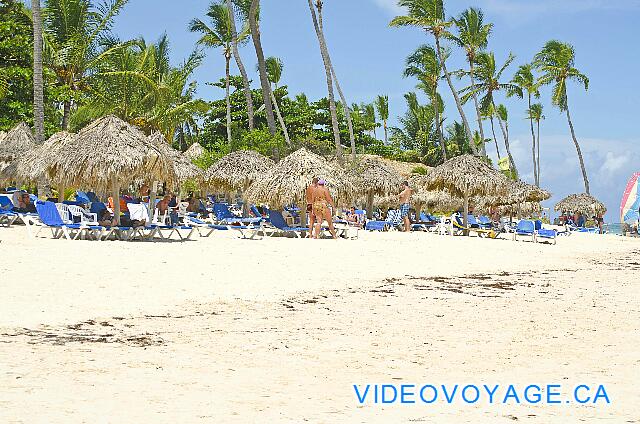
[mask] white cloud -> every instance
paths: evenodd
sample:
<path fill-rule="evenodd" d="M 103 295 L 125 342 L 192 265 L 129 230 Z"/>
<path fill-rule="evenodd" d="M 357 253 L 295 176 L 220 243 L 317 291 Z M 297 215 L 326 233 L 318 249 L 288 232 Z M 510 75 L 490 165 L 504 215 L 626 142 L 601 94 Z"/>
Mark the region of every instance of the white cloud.
<path fill-rule="evenodd" d="M 397 0 L 373 0 L 373 2 L 393 16 L 402 15 L 405 13 L 405 10 L 397 4 Z"/>

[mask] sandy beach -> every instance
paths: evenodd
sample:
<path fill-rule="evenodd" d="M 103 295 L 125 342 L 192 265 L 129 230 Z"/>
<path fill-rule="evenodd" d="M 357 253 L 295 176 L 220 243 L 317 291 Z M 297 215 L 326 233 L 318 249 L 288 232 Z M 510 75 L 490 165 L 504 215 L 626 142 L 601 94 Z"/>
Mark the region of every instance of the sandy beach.
<path fill-rule="evenodd" d="M 275 238 L 247 242 L 225 231 L 187 243 L 102 242 L 29 239 L 24 227 L 0 228 L 0 421 L 11 423 L 162 423 L 189 422 L 260 423 L 371 423 L 419 422 L 450 423 L 570 423 L 577 422 L 640 423 L 640 399 L 637 388 L 640 377 L 640 288 L 638 284 L 640 241 L 623 237 L 576 234 L 560 238 L 557 245 L 443 236 L 421 233 L 360 233 L 359 240 L 303 240 Z M 575 385 L 606 386 L 611 404 L 469 404 L 462 402 L 359 404 L 353 384 L 478 385 L 495 383 L 502 385 L 559 384 L 572 390 Z"/>

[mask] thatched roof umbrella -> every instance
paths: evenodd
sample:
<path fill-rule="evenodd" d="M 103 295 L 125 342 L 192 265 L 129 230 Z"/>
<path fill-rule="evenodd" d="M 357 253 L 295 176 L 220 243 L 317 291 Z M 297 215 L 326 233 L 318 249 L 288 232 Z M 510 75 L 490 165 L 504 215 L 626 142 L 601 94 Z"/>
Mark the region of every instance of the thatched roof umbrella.
<path fill-rule="evenodd" d="M 179 184 L 191 179 L 203 180 L 205 174 L 184 155 L 177 150 L 171 147 L 163 135 L 158 132 L 154 132 L 149 138 L 152 143 L 166 156 L 171 159 L 171 164 L 172 164 L 177 183 Z"/>
<path fill-rule="evenodd" d="M 7 173 L 16 180 L 37 182 L 43 180 L 47 180 L 52 184 L 57 186 L 59 198 L 63 200 L 65 188 L 63 180 L 58 178 L 53 168 L 55 163 L 65 151 L 68 145 L 73 142 L 75 135 L 66 131 L 62 131 L 55 134 L 42 144 L 30 150 L 14 161 L 7 169 Z"/>
<path fill-rule="evenodd" d="M 599 215 L 604 215 L 607 209 L 604 204 L 591 195 L 584 193 L 579 194 L 572 194 L 563 199 L 555 205 L 555 210 L 561 212 L 569 212 L 580 213 L 588 216 L 592 214 Z"/>
<path fill-rule="evenodd" d="M 414 194 L 411 200 L 417 212 L 423 208 L 435 209 L 440 211 L 455 210 L 463 207 L 463 199 L 452 196 L 449 192 L 443 190 L 431 191 L 421 190 Z"/>
<path fill-rule="evenodd" d="M 505 194 L 496 196 L 479 196 L 474 201 L 476 209 L 480 209 L 488 213 L 493 207 L 497 207 L 501 215 L 506 213 L 510 215 L 522 212 L 528 212 L 532 213 L 541 210 L 540 202 L 548 199 L 552 196 L 548 191 L 522 181 L 516 181 L 508 180 L 508 189 Z"/>
<path fill-rule="evenodd" d="M 0 141 L 0 180 L 5 181 L 15 177 L 11 175 L 15 172 L 15 165 L 10 167 L 11 162 L 19 158 L 25 153 L 31 150 L 37 146 L 32 131 L 25 122 L 21 122 L 2 137 Z"/>
<path fill-rule="evenodd" d="M 499 195 L 506 192 L 508 185 L 507 178 L 488 164 L 480 159 L 471 155 L 462 155 L 451 159 L 431 170 L 427 176 L 425 187 L 430 190 L 446 190 L 453 196 L 462 198 L 464 211 L 463 220 L 466 228 L 468 222 L 469 200 L 472 196 L 481 195 Z"/>
<path fill-rule="evenodd" d="M 57 180 L 68 186 L 89 186 L 101 190 L 112 189 L 116 218 L 119 219 L 119 193 L 121 185 L 129 185 L 134 179 L 145 178 L 173 182 L 175 178 L 171 160 L 138 129 L 114 116 L 110 115 L 99 119 L 82 129 L 64 148 L 52 163 L 51 170 Z"/>
<path fill-rule="evenodd" d="M 220 191 L 228 192 L 241 191 L 244 198 L 250 185 L 261 177 L 274 167 L 275 162 L 269 158 L 255 151 L 249 150 L 240 150 L 228 154 L 221 158 L 208 168 L 205 174 L 205 179 L 209 185 Z M 244 201 L 243 214 L 246 216 L 249 210 L 248 202 Z"/>
<path fill-rule="evenodd" d="M 203 155 L 206 151 L 199 143 L 195 142 L 182 154 L 189 160 L 192 161 L 199 158 L 199 157 Z"/>
<path fill-rule="evenodd" d="M 294 203 L 302 205 L 306 204 L 306 190 L 315 176 L 327 180 L 327 187 L 337 203 L 344 203 L 353 200 L 355 189 L 346 172 L 330 163 L 322 157 L 303 148 L 283 159 L 264 175 L 250 186 L 246 195 L 248 201 L 257 203 L 261 202 L 268 203 L 271 207 L 278 208 Z"/>
<path fill-rule="evenodd" d="M 374 196 L 385 196 L 399 193 L 402 181 L 402 177 L 395 169 L 379 160 L 371 158 L 365 158 L 348 170 L 357 191 L 365 195 L 367 200 L 366 204 L 367 216 L 370 220 L 373 215 L 373 210 Z"/>
<path fill-rule="evenodd" d="M 0 161 L 9 162 L 17 158 L 26 152 L 36 147 L 37 145 L 31 130 L 26 123 L 21 122 L 4 136 L 0 144 Z"/>

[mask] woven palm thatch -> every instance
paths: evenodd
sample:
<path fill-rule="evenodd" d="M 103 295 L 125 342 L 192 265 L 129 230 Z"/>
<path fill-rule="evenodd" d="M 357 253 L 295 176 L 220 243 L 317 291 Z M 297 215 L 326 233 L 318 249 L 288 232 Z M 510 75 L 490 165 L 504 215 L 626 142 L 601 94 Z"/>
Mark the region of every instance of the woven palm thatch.
<path fill-rule="evenodd" d="M 189 180 L 197 180 L 202 181 L 204 177 L 203 172 L 186 157 L 177 150 L 171 147 L 167 141 L 161 133 L 155 131 L 149 138 L 152 143 L 167 157 L 171 160 L 171 164 L 176 178 L 176 182 L 179 184 Z"/>
<path fill-rule="evenodd" d="M 467 219 L 469 208 L 469 199 L 473 196 L 481 195 L 498 196 L 506 194 L 508 189 L 508 181 L 506 177 L 485 162 L 471 155 L 462 155 L 448 160 L 444 163 L 431 170 L 427 176 L 425 188 L 432 190 L 446 190 L 453 196 L 462 198 L 464 211 L 463 218 L 465 227 L 468 223 Z"/>
<path fill-rule="evenodd" d="M 368 218 L 372 217 L 374 200 L 374 196 L 385 196 L 399 193 L 403 178 L 395 169 L 377 159 L 371 158 L 364 158 L 349 169 L 348 173 L 351 177 L 355 187 L 358 192 L 366 196 L 366 207 Z"/>
<path fill-rule="evenodd" d="M 266 203 L 276 209 L 293 203 L 304 204 L 306 188 L 310 185 L 314 177 L 318 177 L 327 181 L 327 187 L 331 193 L 336 203 L 345 204 L 354 198 L 355 189 L 346 172 L 338 167 L 331 164 L 324 158 L 303 148 L 283 159 L 264 175 L 250 186 L 246 195 L 248 201 L 256 203 Z"/>
<path fill-rule="evenodd" d="M 57 184 L 59 180 L 53 171 L 54 164 L 66 151 L 69 144 L 73 142 L 75 135 L 68 132 L 63 131 L 57 133 L 52 136 L 44 143 L 23 154 L 20 158 L 16 159 L 9 168 L 9 172 L 14 179 L 22 181 L 29 181 L 36 182 L 42 179 L 46 179 L 53 184 Z"/>
<path fill-rule="evenodd" d="M 199 143 L 195 142 L 182 154 L 190 161 L 192 161 L 197 159 L 205 153 L 206 151 Z"/>
<path fill-rule="evenodd" d="M 99 119 L 82 129 L 64 149 L 52 164 L 52 172 L 56 173 L 56 178 L 68 186 L 79 187 L 89 187 L 99 190 L 105 190 L 116 183 L 120 186 L 127 185 L 135 179 L 155 180 L 172 182 L 176 179 L 170 159 L 138 129 L 114 116 L 110 115 Z"/>
<path fill-rule="evenodd" d="M 238 190 L 245 192 L 253 182 L 257 180 L 267 173 L 270 169 L 274 167 L 275 162 L 269 158 L 264 156 L 257 152 L 249 150 L 239 150 L 231 153 L 223 157 L 212 165 L 205 173 L 205 179 L 212 187 L 227 192 Z"/>
<path fill-rule="evenodd" d="M 516 181 L 508 180 L 508 191 L 502 195 L 486 196 L 476 196 L 474 199 L 475 206 L 487 209 L 493 206 L 511 206 L 511 209 L 516 210 L 519 204 L 528 203 L 539 203 L 550 198 L 552 194 L 547 191 L 536 186 L 520 181 Z"/>
<path fill-rule="evenodd" d="M 445 211 L 457 210 L 463 207 L 463 199 L 452 196 L 449 192 L 442 190 L 432 191 L 420 190 L 412 196 L 412 203 L 416 209 L 422 209 L 424 208 L 432 210 Z"/>
<path fill-rule="evenodd" d="M 580 213 L 584 215 L 590 216 L 594 214 L 603 216 L 607 209 L 604 204 L 594 197 L 585 193 L 581 193 L 579 194 L 571 194 L 556 204 L 554 210 L 562 212 L 567 212 Z"/>
<path fill-rule="evenodd" d="M 0 161 L 6 162 L 10 162 L 19 157 L 28 151 L 36 147 L 36 143 L 31 130 L 25 122 L 21 122 L 4 136 L 0 142 Z"/>

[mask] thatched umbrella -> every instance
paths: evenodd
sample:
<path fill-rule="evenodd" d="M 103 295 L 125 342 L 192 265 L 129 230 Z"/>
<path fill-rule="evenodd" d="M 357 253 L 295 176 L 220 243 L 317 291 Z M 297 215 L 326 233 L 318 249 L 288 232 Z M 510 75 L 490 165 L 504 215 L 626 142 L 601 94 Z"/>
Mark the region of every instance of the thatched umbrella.
<path fill-rule="evenodd" d="M 248 201 L 256 203 L 261 202 L 268 203 L 271 207 L 280 208 L 288 204 L 297 203 L 303 206 L 306 202 L 306 190 L 315 176 L 327 180 L 327 186 L 336 202 L 345 203 L 353 199 L 355 189 L 346 172 L 330 163 L 325 159 L 318 155 L 302 148 L 283 159 L 264 175 L 250 186 L 246 195 Z"/>
<path fill-rule="evenodd" d="M 569 212 L 580 213 L 589 216 L 590 214 L 603 215 L 607 210 L 604 204 L 594 197 L 585 193 L 579 194 L 572 194 L 563 199 L 555 205 L 555 210 L 561 212 Z"/>
<path fill-rule="evenodd" d="M 516 181 L 508 180 L 507 190 L 503 195 L 485 196 L 479 196 L 474 200 L 475 208 L 488 212 L 494 207 L 498 207 L 498 211 L 502 214 L 507 211 L 509 215 L 528 212 L 531 213 L 541 210 L 540 202 L 548 199 L 552 196 L 548 191 L 522 181 Z"/>
<path fill-rule="evenodd" d="M 63 180 L 57 177 L 53 169 L 55 163 L 66 150 L 68 145 L 73 142 L 75 135 L 66 131 L 62 131 L 55 134 L 42 144 L 30 150 L 17 159 L 8 167 L 7 171 L 13 178 L 17 180 L 37 182 L 43 180 L 47 180 L 58 187 L 59 199 L 63 200 L 65 188 Z"/>
<path fill-rule="evenodd" d="M 205 179 L 209 185 L 219 190 L 226 192 L 241 191 L 244 197 L 251 184 L 269 171 L 276 164 L 273 160 L 255 151 L 249 150 L 239 150 L 226 155 L 213 164 L 205 173 Z M 243 213 L 246 217 L 249 209 L 246 200 L 243 209 Z"/>
<path fill-rule="evenodd" d="M 166 156 L 171 159 L 171 164 L 172 164 L 177 183 L 182 183 L 188 180 L 193 179 L 202 180 L 204 176 L 203 172 L 189 160 L 186 156 L 170 146 L 165 137 L 159 132 L 154 132 L 149 138 L 152 143 Z"/>
<path fill-rule="evenodd" d="M 15 171 L 15 165 L 10 167 L 11 162 L 19 158 L 24 154 L 37 146 L 32 131 L 26 123 L 21 122 L 2 137 L 0 141 L 0 171 L 1 175 L 0 179 L 4 181 L 10 179 Z"/>
<path fill-rule="evenodd" d="M 465 228 L 468 223 L 469 200 L 472 196 L 481 195 L 499 195 L 505 193 L 508 187 L 508 181 L 506 177 L 488 164 L 480 159 L 471 155 L 462 155 L 449 160 L 430 171 L 426 179 L 426 188 L 430 190 L 446 190 L 453 196 L 462 198 L 464 213 L 463 217 Z"/>
<path fill-rule="evenodd" d="M 199 157 L 203 155 L 206 151 L 199 143 L 195 142 L 182 154 L 189 160 L 192 161 L 199 158 Z"/>
<path fill-rule="evenodd" d="M 127 185 L 136 179 L 144 178 L 174 182 L 175 178 L 171 160 L 138 129 L 114 116 L 110 115 L 97 120 L 81 130 L 64 148 L 51 164 L 51 172 L 56 180 L 68 186 L 82 187 L 87 186 L 106 191 L 110 187 L 113 194 L 116 219 L 119 219 L 119 193 L 121 185 Z"/>
<path fill-rule="evenodd" d="M 349 173 L 352 177 L 352 180 L 358 192 L 366 196 L 366 202 L 367 216 L 370 220 L 373 215 L 374 196 L 386 196 L 395 193 L 399 193 L 402 181 L 402 177 L 395 169 L 379 160 L 371 158 L 366 158 L 361 161 L 349 169 Z M 398 200 L 396 195 L 396 204 Z"/>
<path fill-rule="evenodd" d="M 463 199 L 452 196 L 449 192 L 442 190 L 432 191 L 420 190 L 412 196 L 411 201 L 415 208 L 418 216 L 422 208 L 425 208 L 443 211 L 454 210 L 460 209 L 463 205 Z"/>

